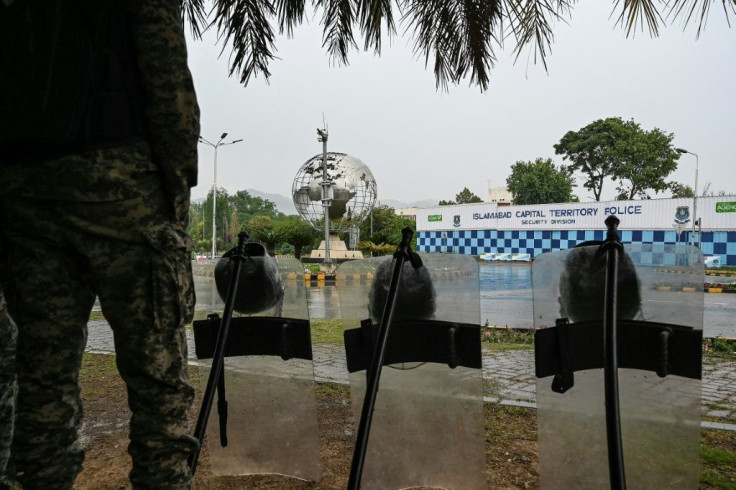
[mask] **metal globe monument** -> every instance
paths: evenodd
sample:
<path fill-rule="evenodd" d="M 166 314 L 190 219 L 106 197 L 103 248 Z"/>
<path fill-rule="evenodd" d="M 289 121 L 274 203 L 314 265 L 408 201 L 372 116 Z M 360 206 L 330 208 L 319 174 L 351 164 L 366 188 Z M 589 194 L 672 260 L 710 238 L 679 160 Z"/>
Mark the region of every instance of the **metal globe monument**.
<path fill-rule="evenodd" d="M 294 179 L 292 189 L 292 198 L 297 211 L 312 227 L 319 231 L 324 229 L 326 239 L 312 252 L 310 259 L 327 263 L 346 259 L 363 258 L 359 251 L 349 250 L 336 234 L 359 229 L 359 225 L 368 218 L 377 198 L 377 187 L 375 179 L 367 165 L 357 158 L 344 153 L 326 152 L 327 133 L 318 129 L 325 151 L 307 160 L 299 169 Z"/>

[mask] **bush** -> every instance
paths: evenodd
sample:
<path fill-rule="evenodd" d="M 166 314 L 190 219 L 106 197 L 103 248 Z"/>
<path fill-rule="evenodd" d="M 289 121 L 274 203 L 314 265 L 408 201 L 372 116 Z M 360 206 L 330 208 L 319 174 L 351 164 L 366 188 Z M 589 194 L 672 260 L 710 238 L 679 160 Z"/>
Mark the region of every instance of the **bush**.
<path fill-rule="evenodd" d="M 487 343 L 500 344 L 534 344 L 534 329 L 516 329 L 508 328 L 486 327 L 482 329 L 482 341 Z"/>
<path fill-rule="evenodd" d="M 726 357 L 736 355 L 736 347 L 732 341 L 719 336 L 717 337 L 703 339 L 703 351 L 704 355 L 710 355 L 722 357 Z"/>

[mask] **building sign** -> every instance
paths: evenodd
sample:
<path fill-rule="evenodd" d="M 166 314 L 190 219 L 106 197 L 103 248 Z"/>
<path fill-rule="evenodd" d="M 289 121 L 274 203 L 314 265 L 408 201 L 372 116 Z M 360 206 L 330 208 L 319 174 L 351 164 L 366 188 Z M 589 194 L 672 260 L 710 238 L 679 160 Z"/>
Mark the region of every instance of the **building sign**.
<path fill-rule="evenodd" d="M 605 229 L 605 219 L 611 215 L 617 216 L 621 222 L 619 226 L 622 230 L 672 230 L 673 222 L 682 226 L 693 221 L 692 206 L 693 200 L 688 198 L 549 204 L 514 206 L 499 206 L 495 203 L 482 203 L 423 208 L 417 209 L 417 220 L 418 230 L 450 230 L 454 229 L 469 230 L 572 230 Z M 704 229 L 713 230 L 736 229 L 736 202 L 717 202 L 717 197 L 705 197 L 697 199 L 701 204 L 697 218 L 701 219 Z"/>

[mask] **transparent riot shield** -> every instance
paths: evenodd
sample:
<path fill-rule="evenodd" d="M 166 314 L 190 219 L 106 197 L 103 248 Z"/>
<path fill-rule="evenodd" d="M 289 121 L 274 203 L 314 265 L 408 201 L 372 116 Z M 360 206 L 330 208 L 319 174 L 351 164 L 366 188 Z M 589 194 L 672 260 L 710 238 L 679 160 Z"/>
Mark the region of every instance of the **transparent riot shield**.
<path fill-rule="evenodd" d="M 280 474 L 311 481 L 319 480 L 321 476 L 319 438 L 314 392 L 314 376 L 306 294 L 301 265 L 296 259 L 278 259 L 276 263 L 283 291 L 283 299 L 267 309 L 250 315 L 234 315 L 225 349 L 224 372 L 227 413 L 224 418 L 216 401 L 213 405 L 207 425 L 206 444 L 212 471 L 216 475 Z M 207 383 L 212 361 L 212 353 L 220 320 L 212 317 L 207 320 L 195 322 L 195 339 L 202 388 Z M 249 294 L 247 290 L 238 292 L 238 296 Z"/>
<path fill-rule="evenodd" d="M 703 255 L 698 251 L 684 244 L 657 251 L 650 245 L 626 244 L 619 268 L 617 345 L 620 421 L 626 484 L 631 488 L 697 488 L 699 480 L 699 461 L 703 293 Z M 543 488 L 608 488 L 609 470 L 604 394 L 602 312 L 605 269 L 593 246 L 543 254 L 534 259 L 532 270 L 535 328 L 535 363 L 537 388 L 540 482 Z"/>
<path fill-rule="evenodd" d="M 436 254 L 419 254 L 424 266 L 424 279 L 431 278 L 431 287 L 411 282 L 416 272 L 408 261 L 404 265 L 393 322 L 389 331 L 386 354 L 366 449 L 365 465 L 362 473 L 361 488 L 382 490 L 417 487 L 468 489 L 486 488 L 484 445 L 478 266 L 472 257 Z M 372 356 L 382 309 L 375 305 L 384 302 L 393 261 L 391 256 L 343 263 L 337 270 L 338 293 L 345 332 L 346 351 L 353 405 L 357 428 L 365 396 L 367 372 Z"/>

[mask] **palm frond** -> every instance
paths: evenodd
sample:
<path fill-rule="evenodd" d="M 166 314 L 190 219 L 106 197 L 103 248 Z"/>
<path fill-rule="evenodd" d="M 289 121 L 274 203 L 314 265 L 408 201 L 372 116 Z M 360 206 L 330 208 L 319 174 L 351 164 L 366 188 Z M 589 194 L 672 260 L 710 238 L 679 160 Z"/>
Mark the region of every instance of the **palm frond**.
<path fill-rule="evenodd" d="M 659 35 L 659 23 L 664 21 L 656 5 L 654 0 L 623 0 L 623 8 L 617 22 L 621 25 L 625 27 L 627 36 L 631 35 L 639 25 L 643 31 L 645 24 L 647 27 L 650 35 L 655 37 Z M 621 0 L 615 0 L 614 9 L 620 8 Z"/>
<path fill-rule="evenodd" d="M 699 10 L 699 16 L 696 37 L 699 37 L 705 27 L 713 0 L 673 0 L 668 5 L 668 16 L 673 18 L 684 17 L 683 26 L 687 26 Z M 736 0 L 721 0 L 727 23 L 731 27 L 730 15 L 736 15 Z"/>
<path fill-rule="evenodd" d="M 491 42 L 495 40 L 499 45 L 502 40 L 502 36 L 496 36 L 496 32 L 502 33 L 502 23 L 501 6 L 497 0 L 480 1 L 474 0 L 465 0 L 463 11 L 463 22 L 465 38 L 464 47 L 461 58 L 469 63 L 471 73 L 470 82 L 479 84 L 482 91 L 488 88 L 490 71 L 496 59 Z M 463 76 L 468 68 L 464 66 L 462 70 L 458 70 L 458 74 Z"/>
<path fill-rule="evenodd" d="M 282 33 L 286 32 L 290 38 L 293 34 L 293 28 L 302 23 L 304 19 L 305 7 L 305 0 L 276 0 L 275 10 L 276 10 L 279 23 L 279 32 Z"/>
<path fill-rule="evenodd" d="M 351 48 L 357 48 L 352 30 L 355 19 L 354 5 L 352 0 L 317 0 L 317 7 L 323 7 L 324 11 L 322 21 L 324 29 L 323 32 L 323 47 L 326 47 L 329 54 L 333 59 L 337 59 L 340 64 L 348 64 L 348 54 Z"/>
<path fill-rule="evenodd" d="M 488 87 L 489 73 L 495 59 L 492 44 L 495 39 L 498 43 L 501 36 L 496 36 L 495 32 L 500 32 L 501 12 L 499 3 L 495 1 L 471 0 L 412 0 L 405 5 L 405 12 L 402 18 L 414 32 L 414 52 L 424 54 L 425 65 L 429 64 L 430 55 L 434 58 L 434 71 L 437 87 L 446 90 L 449 83 L 456 84 L 470 72 L 472 81 L 478 84 L 483 91 Z"/>
<path fill-rule="evenodd" d="M 203 31 L 207 26 L 207 16 L 204 5 L 204 0 L 182 0 L 181 4 L 182 24 L 188 21 L 192 35 L 196 39 L 200 39 Z"/>
<path fill-rule="evenodd" d="M 552 27 L 552 21 L 564 21 L 564 16 L 568 15 L 575 0 L 509 0 L 508 14 L 511 29 L 516 39 L 517 45 L 514 50 L 516 61 L 527 46 L 533 45 L 533 55 L 535 64 L 538 58 L 547 70 L 546 57 L 554 38 Z"/>
<path fill-rule="evenodd" d="M 391 0 L 358 0 L 357 10 L 358 20 L 364 39 L 364 48 L 367 52 L 372 46 L 376 54 L 380 54 L 381 50 L 381 44 L 382 24 L 385 20 L 388 37 L 394 35 L 396 31 Z"/>
<path fill-rule="evenodd" d="M 427 67 L 432 59 L 437 88 L 447 89 L 448 83 L 456 84 L 469 74 L 470 80 L 484 90 L 488 88 L 490 72 L 495 63 L 494 44 L 501 46 L 508 31 L 516 40 L 514 51 L 516 60 L 526 48 L 531 47 L 535 63 L 539 60 L 547 67 L 546 59 L 553 41 L 553 22 L 566 20 L 577 0 L 310 0 L 314 8 L 322 8 L 323 44 L 330 56 L 347 65 L 350 48 L 358 48 L 353 31 L 356 27 L 360 29 L 365 50 L 372 49 L 380 55 L 384 25 L 388 36 L 396 34 L 394 4 L 407 31 L 413 30 L 414 54 L 423 56 Z M 273 21 L 278 23 L 279 32 L 292 36 L 294 28 L 304 21 L 307 0 L 213 0 L 212 12 L 205 13 L 205 0 L 181 0 L 182 22 L 189 21 L 192 34 L 197 39 L 210 25 L 217 25 L 219 42 L 223 42 L 223 50 L 231 41 L 233 50 L 230 59 L 230 74 L 239 73 L 241 83 L 246 84 L 252 77 L 263 74 L 267 81 L 270 76 L 268 66 L 276 51 Z M 660 11 L 665 12 L 668 18 L 682 18 L 685 25 L 698 21 L 697 36 L 703 31 L 712 4 L 719 0 L 614 0 L 614 11 L 620 11 L 617 22 L 626 29 L 627 36 L 646 26 L 652 36 L 658 36 L 660 23 L 665 24 Z M 730 15 L 736 15 L 736 0 L 720 0 L 730 27 Z M 506 21 L 510 30 L 504 31 Z"/>
<path fill-rule="evenodd" d="M 429 64 L 430 56 L 434 50 L 434 71 L 437 87 L 446 90 L 449 82 L 455 82 L 455 72 L 452 66 L 452 60 L 457 58 L 457 48 L 459 36 L 457 31 L 458 23 L 455 10 L 451 8 L 454 2 L 414 0 L 408 5 L 402 19 L 408 22 L 408 27 L 413 27 L 415 38 L 414 53 L 424 52 L 425 66 Z"/>
<path fill-rule="evenodd" d="M 267 66 L 275 56 L 274 32 L 268 19 L 276 14 L 274 8 L 269 0 L 215 0 L 215 18 L 217 23 L 219 42 L 223 41 L 223 50 L 231 40 L 233 51 L 230 57 L 230 67 L 229 76 L 236 72 L 240 75 L 240 82 L 246 85 L 252 77 L 262 73 L 266 81 L 271 76 Z"/>

